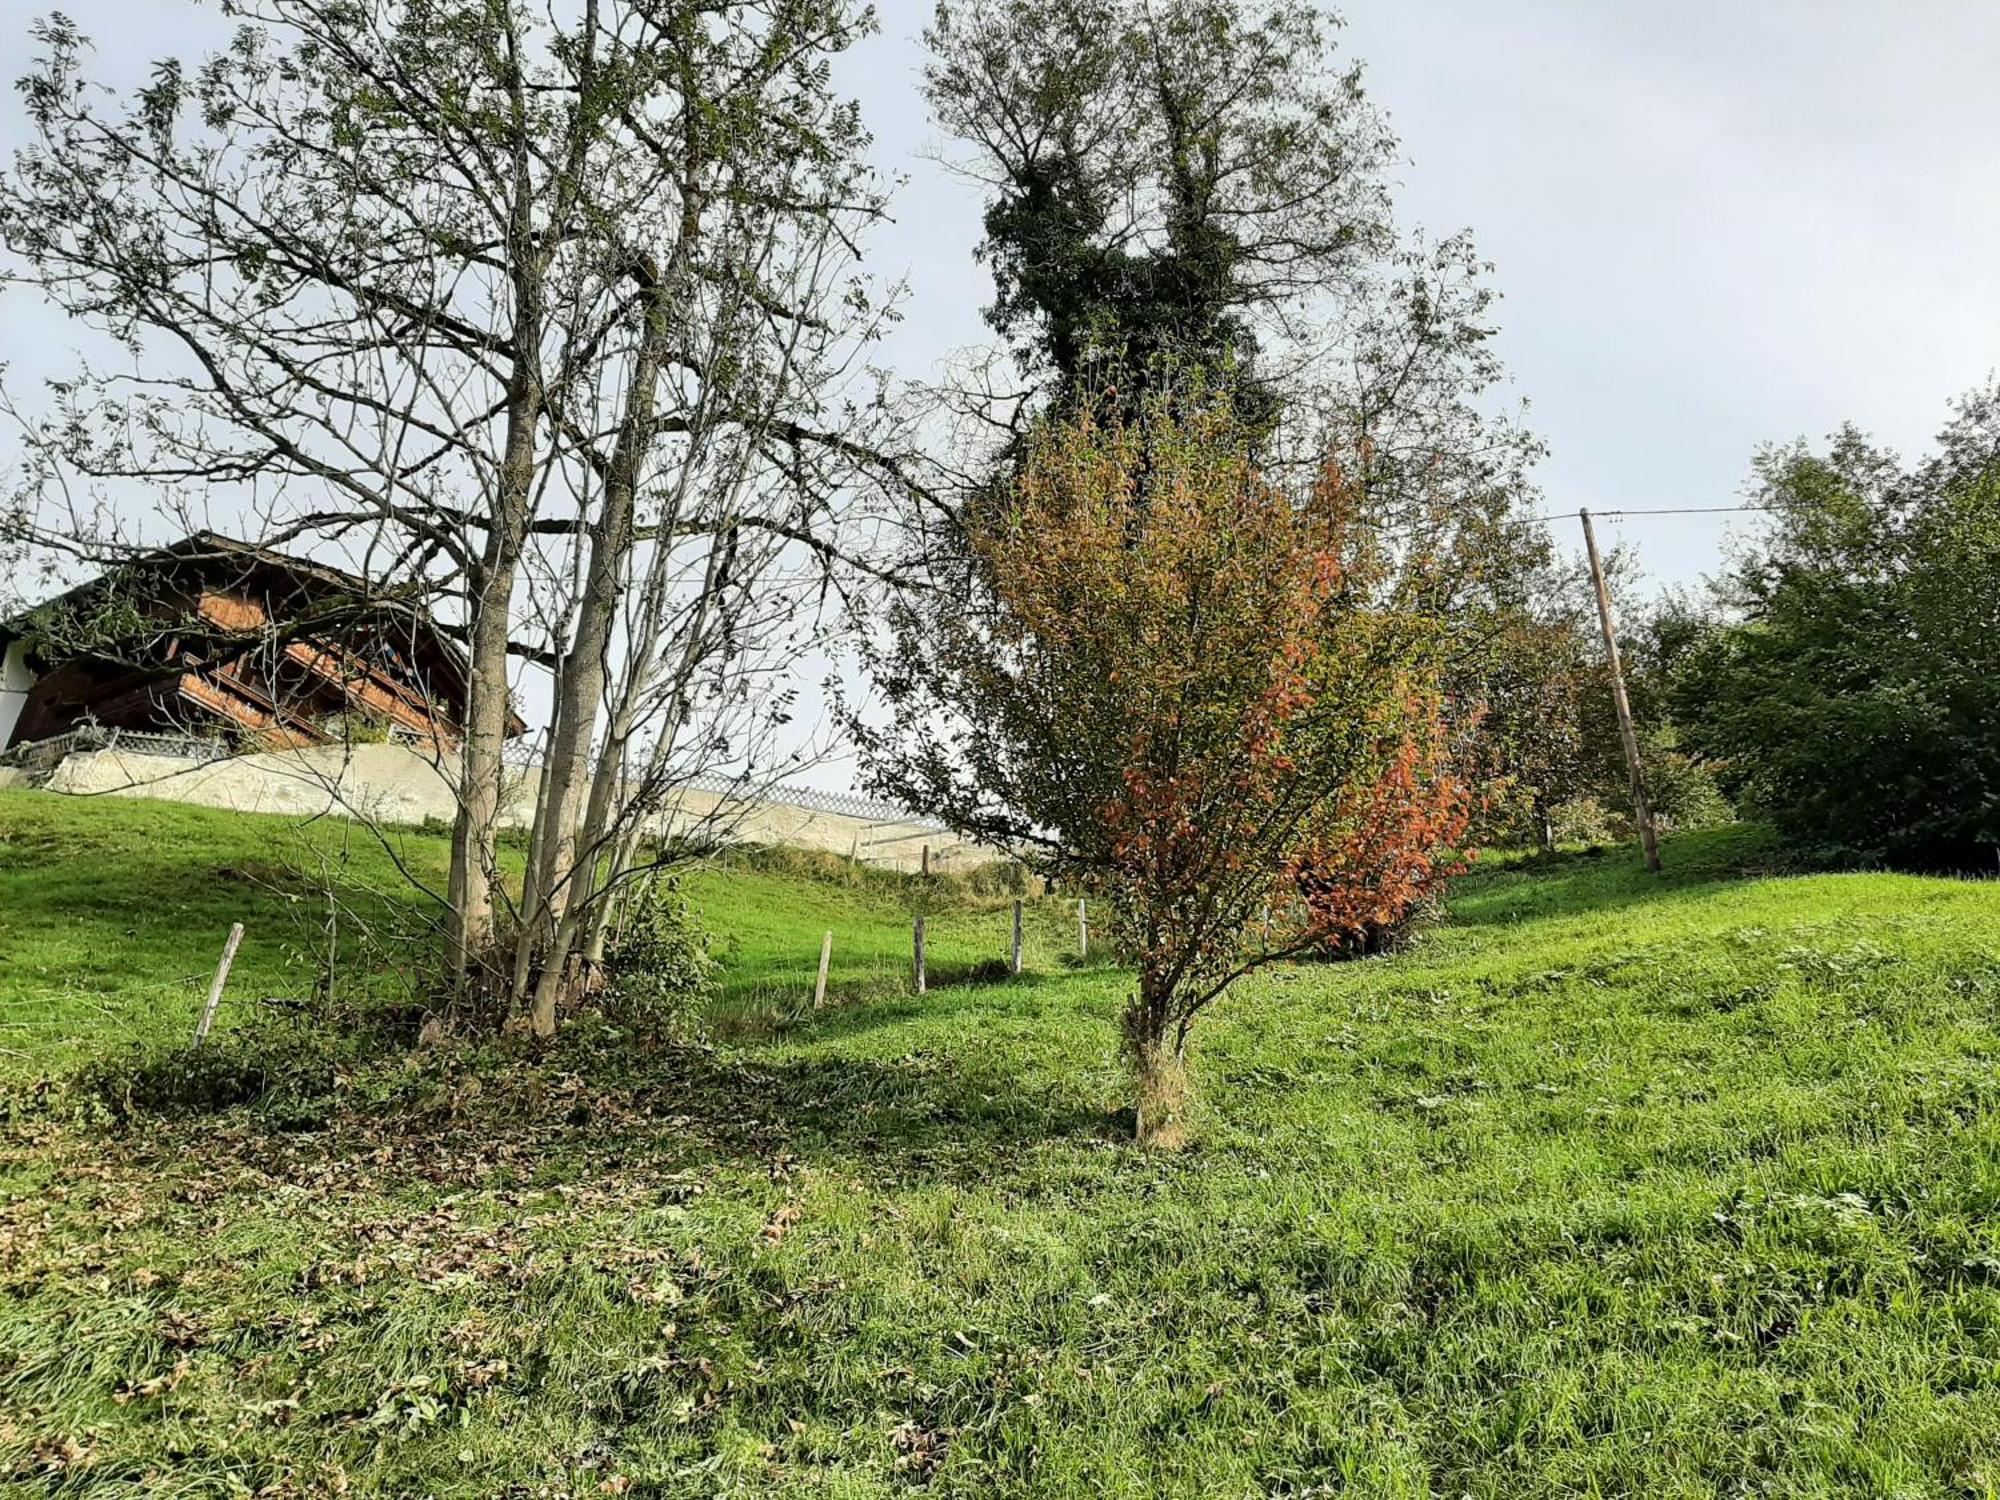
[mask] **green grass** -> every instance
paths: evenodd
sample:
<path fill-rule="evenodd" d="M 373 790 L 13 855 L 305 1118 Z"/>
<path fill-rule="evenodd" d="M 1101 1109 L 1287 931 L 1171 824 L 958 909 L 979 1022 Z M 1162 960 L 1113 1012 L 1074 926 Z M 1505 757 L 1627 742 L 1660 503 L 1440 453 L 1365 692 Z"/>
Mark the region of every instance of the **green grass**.
<path fill-rule="evenodd" d="M 714 1048 L 640 1053 L 589 1032 L 540 1062 L 447 1051 L 356 1075 L 324 1129 L 283 1132 L 253 1111 L 108 1134 L 19 1089 L 0 1185 L 0 1467 L 24 1494 L 743 1495 L 1996 1496 L 2000 1473 L 2000 886 L 1880 875 L 1788 876 L 1753 829 L 1671 840 L 1662 881 L 1624 854 L 1497 866 L 1462 883 L 1448 924 L 1395 960 L 1265 973 L 1224 1002 L 1198 1033 L 1199 1134 L 1185 1154 L 1149 1158 L 1127 1144 L 1114 1019 L 1128 980 L 1115 970 L 1060 970 L 1065 908 L 1040 909 L 1039 978 L 892 994 L 909 912 L 898 890 L 740 869 L 705 872 L 691 886 L 732 963 L 730 1014 L 770 1013 Z M 142 1033 L 179 1036 L 227 922 L 246 919 L 245 993 L 285 982 L 276 899 L 235 879 L 268 830 L 193 810 L 0 794 L 0 990 L 17 1079 Z M 952 964 L 999 953 L 1004 915 L 960 903 L 937 917 Z M 776 1003 L 810 973 L 823 928 L 835 927 L 844 1002 L 815 1015 Z"/>
<path fill-rule="evenodd" d="M 0 789 L 0 1044 L 0 1079 L 56 1073 L 119 1044 L 184 1042 L 191 1034 L 232 922 L 247 925 L 218 1024 L 226 1027 L 257 1015 L 263 998 L 302 996 L 326 941 L 324 885 L 330 877 L 344 889 L 336 936 L 354 962 L 348 981 L 356 993 L 398 994 L 422 979 L 381 964 L 382 949 L 432 920 L 433 907 L 411 883 L 443 891 L 449 850 L 443 837 L 390 827 L 379 837 L 343 821 L 238 815 L 195 806 L 118 798 L 70 799 Z M 695 870 L 684 878 L 690 904 L 703 917 L 723 966 L 719 1020 L 730 1030 L 766 1030 L 811 1001 L 823 932 L 835 933 L 828 992 L 835 1003 L 905 993 L 912 984 L 912 919 L 920 897 L 916 879 L 856 868 L 843 861 L 772 853 Z M 1006 897 L 970 897 L 958 881 L 939 881 L 927 897 L 927 963 L 933 981 L 943 983 L 1008 954 L 1011 911 Z M 1023 950 L 1031 967 L 1057 969 L 1072 965 L 1077 939 L 1073 902 L 1029 901 Z"/>

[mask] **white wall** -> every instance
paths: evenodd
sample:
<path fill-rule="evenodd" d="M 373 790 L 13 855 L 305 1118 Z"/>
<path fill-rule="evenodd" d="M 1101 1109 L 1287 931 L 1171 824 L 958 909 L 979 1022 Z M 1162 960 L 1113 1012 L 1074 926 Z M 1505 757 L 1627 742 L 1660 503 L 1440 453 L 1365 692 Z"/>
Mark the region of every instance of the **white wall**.
<path fill-rule="evenodd" d="M 26 665 L 26 642 L 11 639 L 0 656 L 0 750 L 5 750 L 10 745 L 15 727 L 25 705 L 27 691 L 36 679 Z"/>
<path fill-rule="evenodd" d="M 448 822 L 455 816 L 455 764 L 437 761 L 401 743 L 326 746 L 201 762 L 114 749 L 72 752 L 43 784 L 49 792 L 89 795 L 128 795 L 202 804 L 247 812 L 358 817 L 388 824 L 416 824 L 431 819 Z M 689 789 L 680 793 L 658 820 L 667 827 L 687 827 L 711 818 L 728 826 L 735 840 L 851 855 L 869 864 L 909 871 L 919 868 L 927 845 L 935 868 L 943 872 L 986 863 L 1002 855 L 918 821 L 866 818 L 770 799 L 732 805 L 713 793 Z M 501 814 L 503 824 L 525 824 L 534 798 L 533 772 L 510 768 Z"/>

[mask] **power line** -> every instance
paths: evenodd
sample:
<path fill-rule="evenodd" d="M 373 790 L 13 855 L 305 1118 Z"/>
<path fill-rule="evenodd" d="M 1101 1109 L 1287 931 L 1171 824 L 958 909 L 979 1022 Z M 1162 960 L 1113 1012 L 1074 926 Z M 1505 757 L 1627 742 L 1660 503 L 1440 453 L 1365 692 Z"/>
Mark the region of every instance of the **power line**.
<path fill-rule="evenodd" d="M 1643 509 L 1591 510 L 1592 517 L 1614 517 L 1736 513 L 1770 513 L 1780 511 L 1783 507 L 1767 505 L 1744 505 L 1738 506 L 1690 507 Z M 1537 514 L 1534 519 L 1547 521 L 1571 519 L 1577 512 L 1559 512 L 1548 514 Z"/>
<path fill-rule="evenodd" d="M 1786 507 L 1767 505 L 1742 505 L 1737 506 L 1689 507 L 1639 509 L 1591 510 L 1590 515 L 1595 518 L 1643 517 L 1700 514 L 1777 513 Z M 1361 520 L 1357 524 L 1369 527 L 1379 537 L 1390 540 L 1413 537 L 1433 532 L 1437 528 L 1419 523 L 1384 524 L 1378 521 Z M 1579 511 L 1560 511 L 1551 513 L 1527 513 L 1513 519 L 1541 522 L 1562 522 L 1577 519 Z"/>

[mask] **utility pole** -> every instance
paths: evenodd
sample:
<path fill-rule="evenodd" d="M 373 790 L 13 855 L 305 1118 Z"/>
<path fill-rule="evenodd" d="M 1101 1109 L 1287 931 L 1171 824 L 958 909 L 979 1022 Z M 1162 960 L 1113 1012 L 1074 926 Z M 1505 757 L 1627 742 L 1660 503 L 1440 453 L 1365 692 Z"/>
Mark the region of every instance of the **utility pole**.
<path fill-rule="evenodd" d="M 1633 805 L 1648 869 L 1657 873 L 1662 869 L 1656 833 L 1625 684 L 1610 597 L 1587 508 L 1579 511 L 1594 585 L 1609 667 L 1621 741 L 1630 776 Z"/>

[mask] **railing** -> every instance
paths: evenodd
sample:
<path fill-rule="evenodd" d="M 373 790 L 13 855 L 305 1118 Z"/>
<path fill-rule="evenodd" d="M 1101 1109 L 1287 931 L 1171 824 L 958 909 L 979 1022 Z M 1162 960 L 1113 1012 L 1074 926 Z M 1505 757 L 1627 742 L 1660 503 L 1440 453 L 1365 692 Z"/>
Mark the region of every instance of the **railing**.
<path fill-rule="evenodd" d="M 53 771 L 69 754 L 79 751 L 111 750 L 207 762 L 228 757 L 233 751 L 218 739 L 188 735 L 172 735 L 84 725 L 63 734 L 14 746 L 0 755 L 0 764 L 45 774 Z"/>
<path fill-rule="evenodd" d="M 901 806 L 853 792 L 832 792 L 770 784 L 746 783 L 723 775 L 696 774 L 679 783 L 685 789 L 761 803 L 777 803 L 880 823 L 914 827 L 943 832 L 943 825 L 922 817 Z"/>

